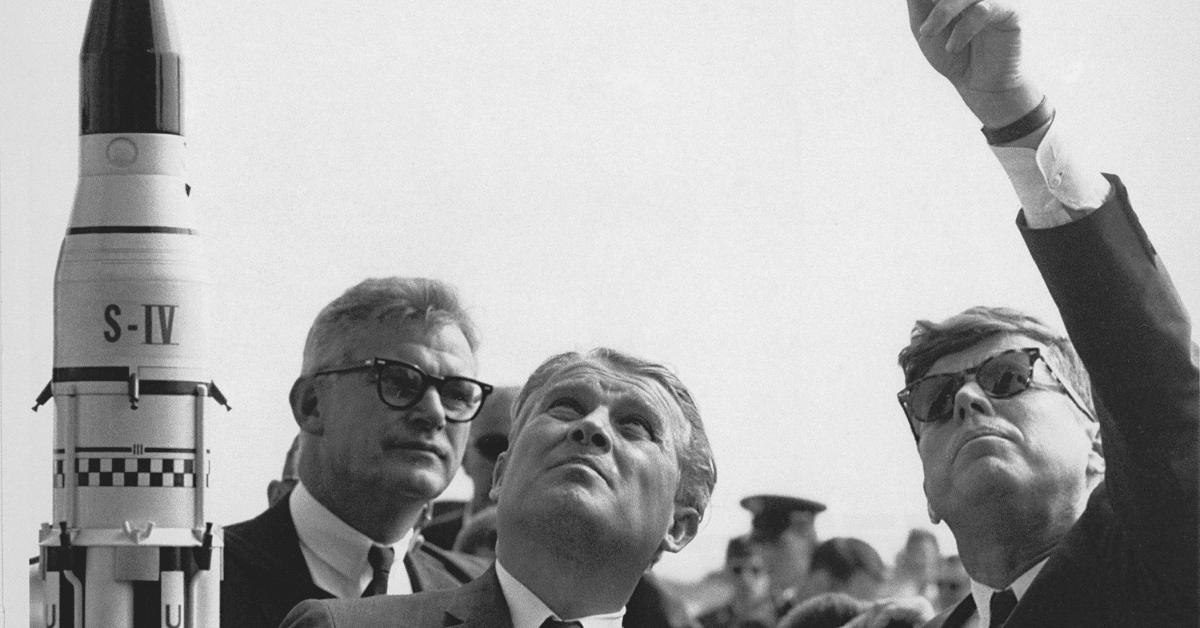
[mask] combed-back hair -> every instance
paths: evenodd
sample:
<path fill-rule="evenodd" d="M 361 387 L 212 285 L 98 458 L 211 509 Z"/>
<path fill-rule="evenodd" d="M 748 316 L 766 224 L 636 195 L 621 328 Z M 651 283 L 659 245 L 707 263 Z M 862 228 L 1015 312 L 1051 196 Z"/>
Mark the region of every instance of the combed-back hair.
<path fill-rule="evenodd" d="M 945 356 L 965 350 L 987 339 L 1001 335 L 1014 335 L 1025 336 L 1046 346 L 1049 350 L 1045 356 L 1052 368 L 1081 398 L 1086 407 L 1095 415 L 1090 379 L 1082 362 L 1068 337 L 1056 331 L 1038 318 L 1015 309 L 1003 307 L 974 306 L 939 323 L 923 320 L 917 321 L 912 329 L 909 345 L 900 351 L 898 359 L 907 385 L 925 375 L 936 361 Z"/>
<path fill-rule="evenodd" d="M 511 431 L 510 442 L 515 442 L 533 409 L 527 405 L 533 396 L 553 380 L 555 376 L 574 365 L 585 362 L 593 362 L 634 375 L 646 377 L 661 385 L 681 408 L 683 416 L 690 426 L 690 436 L 686 442 L 677 443 L 676 453 L 680 468 L 680 483 L 676 498 L 677 503 L 695 508 L 703 516 L 716 481 L 717 471 L 711 448 L 697 406 L 686 386 L 667 366 L 645 360 L 613 349 L 600 347 L 585 353 L 568 352 L 552 356 L 535 369 L 518 395 L 513 408 L 514 423 Z"/>
<path fill-rule="evenodd" d="M 325 368 L 339 367 L 351 357 L 346 352 L 347 340 L 366 323 L 394 320 L 398 323 L 417 322 L 427 325 L 455 325 L 461 330 L 473 353 L 477 350 L 479 340 L 474 324 L 452 286 L 436 279 L 396 277 L 369 278 L 350 288 L 323 308 L 310 328 L 304 350 L 301 375 L 306 375 Z"/>

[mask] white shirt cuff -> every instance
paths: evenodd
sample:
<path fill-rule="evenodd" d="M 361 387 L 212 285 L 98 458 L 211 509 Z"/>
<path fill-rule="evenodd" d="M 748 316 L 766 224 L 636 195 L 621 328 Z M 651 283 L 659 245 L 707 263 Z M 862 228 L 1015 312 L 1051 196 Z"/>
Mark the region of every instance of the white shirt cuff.
<path fill-rule="evenodd" d="M 1110 183 L 1096 170 L 1086 167 L 1087 160 L 1072 151 L 1058 120 L 1052 123 L 1037 148 L 991 146 L 993 151 L 1008 175 L 1024 210 L 1027 223 L 1033 229 L 1048 228 L 1063 225 L 1079 218 L 1102 205 L 1111 191 Z"/>

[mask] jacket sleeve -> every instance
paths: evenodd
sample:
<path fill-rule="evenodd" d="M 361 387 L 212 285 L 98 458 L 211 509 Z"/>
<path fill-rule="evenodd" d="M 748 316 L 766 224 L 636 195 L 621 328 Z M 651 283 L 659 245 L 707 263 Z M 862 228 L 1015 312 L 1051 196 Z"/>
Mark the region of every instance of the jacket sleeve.
<path fill-rule="evenodd" d="M 1195 592 L 1197 544 L 1197 445 L 1200 433 L 1200 382 L 1189 317 L 1163 265 L 1130 206 L 1126 190 L 1116 177 L 1107 175 L 1115 190 L 1106 204 L 1080 220 L 1052 229 L 1030 230 L 1020 215 L 1017 224 L 1060 312 L 1069 335 L 1090 374 L 1100 423 L 1106 464 L 1105 484 L 1120 525 L 1143 557 L 1148 572 Z"/>

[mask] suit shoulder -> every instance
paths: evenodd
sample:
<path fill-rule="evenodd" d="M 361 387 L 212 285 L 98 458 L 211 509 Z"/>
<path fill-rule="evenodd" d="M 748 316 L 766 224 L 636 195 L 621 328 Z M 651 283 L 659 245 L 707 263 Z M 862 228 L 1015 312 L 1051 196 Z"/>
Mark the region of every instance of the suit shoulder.
<path fill-rule="evenodd" d="M 446 550 L 426 542 L 419 545 L 412 553 L 414 559 L 439 567 L 461 583 L 471 581 L 484 573 L 491 563 L 483 558 L 455 551 Z"/>
<path fill-rule="evenodd" d="M 367 628 L 385 625 L 400 628 L 425 628 L 431 626 L 441 626 L 444 610 L 454 598 L 454 591 L 432 591 L 406 595 L 392 595 L 353 599 L 307 600 L 296 606 L 285 618 L 279 628 L 354 628 L 358 627 Z"/>

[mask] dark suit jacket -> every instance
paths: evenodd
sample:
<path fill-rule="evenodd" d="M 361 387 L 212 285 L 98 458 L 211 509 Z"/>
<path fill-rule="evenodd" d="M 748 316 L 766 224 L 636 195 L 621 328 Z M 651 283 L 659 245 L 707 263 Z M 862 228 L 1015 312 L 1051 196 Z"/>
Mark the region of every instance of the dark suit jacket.
<path fill-rule="evenodd" d="M 493 566 L 480 577 L 455 590 L 430 592 L 401 596 L 380 596 L 355 600 L 309 600 L 296 607 L 285 619 L 280 628 L 345 628 L 386 626 L 390 628 L 438 628 L 451 627 L 474 628 L 512 628 L 511 617 Z"/>
<path fill-rule="evenodd" d="M 290 496 L 255 518 L 224 528 L 224 575 L 221 588 L 221 628 L 275 628 L 291 608 L 303 600 L 329 598 L 333 596 L 314 584 L 299 546 L 299 541 L 289 508 Z M 454 588 L 484 572 L 487 564 L 479 558 L 444 551 L 429 544 L 419 543 L 405 556 L 403 562 L 415 591 L 422 591 Z"/>
<path fill-rule="evenodd" d="M 408 596 L 380 596 L 357 600 L 308 601 L 296 608 L 285 620 L 284 625 L 290 627 L 327 627 L 382 626 L 406 628 L 437 628 L 450 627 L 477 628 L 512 628 L 509 611 L 493 567 L 479 578 L 454 591 L 440 591 Z M 627 608 L 624 625 L 634 628 L 668 628 L 673 625 L 668 616 L 663 598 L 647 589 L 658 590 L 648 576 L 640 582 Z"/>
<path fill-rule="evenodd" d="M 1060 627 L 1197 627 L 1199 579 L 1198 575 L 1197 450 L 1200 422 L 1200 373 L 1189 320 L 1167 274 L 1130 207 L 1126 191 L 1117 178 L 1109 176 L 1116 194 L 1105 206 L 1079 221 L 1053 229 L 1031 230 L 1020 216 L 1017 223 L 1063 318 L 1068 333 L 1091 375 L 1106 459 L 1106 479 L 1092 494 L 1085 512 L 1055 550 L 1006 623 L 1006 628 L 1033 626 Z M 970 596 L 947 616 L 937 618 L 926 626 L 958 627 L 973 612 L 974 603 Z"/>
<path fill-rule="evenodd" d="M 426 542 L 447 550 L 452 550 L 458 535 L 463 527 L 464 520 L 465 506 L 459 504 L 457 508 L 450 506 L 448 510 L 434 516 L 430 522 L 422 527 L 420 531 Z"/>

